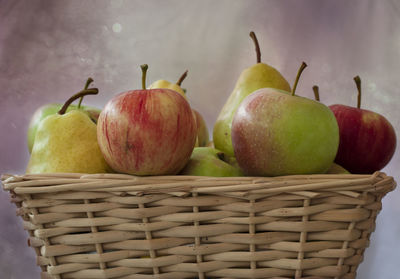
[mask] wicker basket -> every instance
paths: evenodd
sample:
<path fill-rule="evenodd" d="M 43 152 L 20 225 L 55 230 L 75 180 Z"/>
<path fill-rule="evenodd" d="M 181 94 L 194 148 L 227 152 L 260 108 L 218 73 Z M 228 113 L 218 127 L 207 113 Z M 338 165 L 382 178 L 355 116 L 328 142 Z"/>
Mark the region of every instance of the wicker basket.
<path fill-rule="evenodd" d="M 306 176 L 218 178 L 182 176 L 139 177 L 117 174 L 99 174 L 93 175 L 71 174 L 27 175 L 18 176 L 2 175 L 3 189 L 10 191 L 30 236 L 29 244 L 36 250 L 38 264 L 42 269 L 42 278 L 125 278 L 151 279 L 156 278 L 279 278 L 355 278 L 357 268 L 363 257 L 363 253 L 369 242 L 370 233 L 374 230 L 376 216 L 380 210 L 382 197 L 395 188 L 395 180 L 381 172 L 377 172 L 372 175 L 310 175 Z"/>

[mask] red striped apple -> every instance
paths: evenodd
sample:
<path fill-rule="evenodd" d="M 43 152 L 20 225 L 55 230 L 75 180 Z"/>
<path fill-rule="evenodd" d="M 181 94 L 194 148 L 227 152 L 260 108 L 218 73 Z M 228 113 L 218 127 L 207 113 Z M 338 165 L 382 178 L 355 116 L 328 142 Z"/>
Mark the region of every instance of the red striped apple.
<path fill-rule="evenodd" d="M 182 95 L 172 89 L 146 89 L 145 81 L 147 65 L 142 65 L 143 76 L 142 81 L 142 89 L 129 91 L 117 95 L 108 102 L 98 118 L 98 141 L 103 154 L 107 162 L 114 171 L 136 175 L 160 175 L 177 174 L 186 164 L 190 158 L 196 139 L 196 122 L 189 104 Z"/>
<path fill-rule="evenodd" d="M 358 91 L 358 98 L 357 107 L 353 107 L 339 104 L 331 105 L 330 108 L 333 112 L 339 125 L 340 141 L 339 147 L 335 162 L 345 168 L 352 173 L 365 174 L 370 174 L 381 169 L 386 166 L 391 159 L 396 149 L 396 135 L 394 129 L 389 121 L 381 114 L 368 110 L 360 108 L 361 104 L 361 80 L 357 75 L 354 79 L 356 83 Z"/>

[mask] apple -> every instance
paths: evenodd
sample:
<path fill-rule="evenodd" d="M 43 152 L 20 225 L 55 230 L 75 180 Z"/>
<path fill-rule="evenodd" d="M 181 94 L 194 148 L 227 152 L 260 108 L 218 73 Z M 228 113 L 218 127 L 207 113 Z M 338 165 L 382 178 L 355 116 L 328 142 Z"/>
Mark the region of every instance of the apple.
<path fill-rule="evenodd" d="M 381 169 L 386 166 L 391 159 L 396 149 L 396 134 L 394 129 L 390 122 L 381 114 L 365 109 L 361 109 L 361 79 L 357 76 L 353 79 L 356 83 L 358 91 L 358 98 L 357 107 L 353 107 L 340 104 L 331 105 L 330 108 L 333 112 L 337 120 L 339 126 L 340 142 L 338 151 L 335 162 L 343 167 L 352 173 L 361 174 L 370 174 Z"/>
<path fill-rule="evenodd" d="M 201 114 L 196 110 L 192 108 L 197 125 L 197 137 L 195 146 L 206 146 L 209 141 L 209 134 L 207 126 L 205 121 Z M 174 90 L 179 93 L 187 100 L 186 94 L 187 90 L 181 87 L 182 82 L 184 81 L 188 73 L 187 69 L 181 76 L 176 83 L 172 83 L 166 80 L 159 80 L 150 85 L 149 89 L 161 88 L 165 88 Z"/>
<path fill-rule="evenodd" d="M 188 163 L 180 173 L 182 175 L 206 176 L 219 177 L 242 176 L 244 175 L 240 168 L 237 164 L 235 158 L 227 155 L 221 151 L 217 149 L 209 147 L 195 147 Z"/>
<path fill-rule="evenodd" d="M 28 127 L 27 138 L 27 143 L 29 152 L 31 153 L 33 146 L 36 133 L 38 127 L 40 122 L 45 118 L 50 115 L 54 115 L 62 108 L 63 104 L 51 103 L 53 104 L 47 104 L 40 107 L 36 110 L 32 116 Z M 67 112 L 74 110 L 80 109 L 87 113 L 91 120 L 95 123 L 97 123 L 97 120 L 101 111 L 100 109 L 94 107 L 86 106 L 81 106 L 82 97 L 78 105 L 72 105 L 72 104 L 68 107 Z M 93 78 L 88 78 L 84 89 L 87 89 L 89 85 L 93 82 Z"/>
<path fill-rule="evenodd" d="M 196 141 L 196 123 L 190 106 L 183 96 L 171 89 L 146 89 L 146 77 L 147 65 L 142 65 L 142 89 L 129 91 L 118 94 L 111 99 L 100 114 L 98 121 L 97 129 L 99 146 L 108 164 L 114 171 L 136 175 L 168 175 L 177 174 L 186 164 L 189 160 Z"/>
<path fill-rule="evenodd" d="M 196 147 L 206 147 L 209 142 L 209 132 L 205 121 L 201 114 L 196 110 L 194 109 L 192 109 L 194 115 L 196 120 L 197 130 L 197 136 L 196 143 Z"/>
<path fill-rule="evenodd" d="M 339 134 L 338 125 L 332 111 L 322 103 L 306 98 L 294 95 L 300 75 L 306 66 L 304 61 L 298 73 L 291 93 L 277 89 L 269 88 L 258 89 L 243 100 L 234 116 L 232 124 L 232 141 L 234 149 L 234 153 L 239 165 L 247 175 L 260 176 L 271 176 L 303 174 L 325 173 L 333 163 L 339 145 Z"/>

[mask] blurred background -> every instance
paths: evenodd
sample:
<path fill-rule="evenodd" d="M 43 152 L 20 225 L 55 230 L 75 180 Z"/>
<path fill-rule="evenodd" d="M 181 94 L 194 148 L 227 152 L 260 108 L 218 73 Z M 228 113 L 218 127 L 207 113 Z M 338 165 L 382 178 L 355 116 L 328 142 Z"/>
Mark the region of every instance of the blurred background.
<path fill-rule="evenodd" d="M 400 139 L 400 2 L 395 0 L 372 1 L 362 0 L 345 1 L 309 0 L 264 1 L 230 0 L 175 1 L 169 0 L 150 1 L 96 0 L 49 1 L 30 0 L 16 1 L 0 0 L 0 173 L 23 174 L 29 157 L 26 141 L 27 129 L 31 115 L 41 105 L 54 102 L 62 103 L 74 93 L 80 90 L 89 76 L 93 77 L 95 86 L 101 90 L 99 96 L 86 96 L 84 104 L 102 107 L 117 93 L 141 87 L 141 73 L 139 65 L 145 63 L 149 65 L 147 84 L 159 79 L 176 81 L 187 68 L 189 72 L 184 84 L 192 107 L 200 111 L 206 120 L 211 135 L 214 122 L 242 70 L 256 63 L 253 43 L 248 35 L 251 30 L 256 31 L 262 52 L 262 61 L 276 67 L 291 84 L 302 61 L 309 65 L 303 74 L 296 93 L 313 99 L 312 86 L 318 84 L 322 102 L 328 105 L 338 103 L 356 106 L 357 94 L 353 76 L 361 75 L 363 92 L 362 107 L 382 114 L 392 123 Z M 398 279 L 400 251 L 400 195 L 398 188 L 383 199 L 383 209 L 377 218 L 377 227 L 371 238 L 371 243 L 359 268 L 357 279 Z M 9 194 L 0 189 L 0 278 L 40 278 L 33 250 L 27 246 L 27 235 L 15 213 L 15 206 L 9 203 Z M 400 159 L 398 150 L 389 164 L 383 171 L 399 180 Z"/>

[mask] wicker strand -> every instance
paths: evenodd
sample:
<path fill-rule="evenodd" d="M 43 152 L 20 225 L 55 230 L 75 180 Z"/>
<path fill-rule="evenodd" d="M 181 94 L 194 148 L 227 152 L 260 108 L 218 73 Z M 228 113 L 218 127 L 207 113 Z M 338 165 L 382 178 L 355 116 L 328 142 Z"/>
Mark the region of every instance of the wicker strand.
<path fill-rule="evenodd" d="M 98 243 L 96 243 L 95 246 L 97 254 L 101 255 L 102 253 L 103 255 L 103 249 L 102 244 Z M 105 270 L 107 267 L 106 263 L 105 263 L 101 261 L 100 260 L 99 265 L 100 269 Z M 94 216 L 93 212 L 87 211 L 87 213 L 86 213 L 89 219 L 89 220 L 93 220 Z M 91 226 L 91 230 L 93 233 L 97 233 L 98 231 L 98 230 L 97 226 Z M 90 200 L 86 199 L 84 201 L 85 204 L 90 204 Z"/>
<path fill-rule="evenodd" d="M 50 263 L 52 266 L 56 266 L 57 264 L 57 262 L 55 257 L 51 256 L 50 258 L 49 256 L 50 262 Z M 45 238 L 44 242 L 46 246 L 50 246 L 51 244 L 50 240 L 47 238 Z M 35 208 L 32 208 L 32 212 L 33 214 L 37 215 L 39 214 L 39 210 Z M 54 275 L 53 278 L 56 279 L 61 279 L 61 276 L 59 275 Z M 37 226 L 41 229 L 44 229 L 45 227 L 44 225 L 40 224 Z M 32 200 L 32 199 L 31 195 L 27 195 L 26 198 L 28 200 Z"/>
<path fill-rule="evenodd" d="M 250 221 L 252 222 L 249 222 L 249 231 L 250 235 L 255 235 L 256 231 L 254 222 Z M 256 245 L 253 243 L 251 243 L 249 249 L 250 253 L 254 254 L 256 251 Z M 256 261 L 252 260 L 251 260 L 250 264 L 250 268 L 253 270 L 257 268 L 257 266 Z M 252 220 L 254 219 L 255 215 L 254 211 L 252 209 L 249 213 L 249 219 Z M 253 198 L 251 201 L 250 199 L 250 204 L 251 208 L 254 208 L 255 206 L 255 201 Z"/>
<path fill-rule="evenodd" d="M 156 252 L 153 248 L 150 248 L 149 251 L 149 255 L 151 259 L 155 259 L 157 257 Z M 150 240 L 152 239 L 152 235 L 151 231 L 150 231 L 146 229 L 145 234 L 146 240 Z M 155 274 L 159 274 L 160 272 L 159 267 L 157 266 L 153 266 L 153 273 Z M 148 224 L 149 222 L 149 218 L 147 217 L 143 217 L 142 220 L 143 223 Z M 140 209 L 144 209 L 145 207 L 146 206 L 142 203 L 140 203 L 139 206 Z"/>
<path fill-rule="evenodd" d="M 199 236 L 197 234 L 195 237 L 195 246 L 196 248 L 201 246 L 201 240 Z M 201 254 L 197 254 L 196 257 L 196 261 L 198 264 L 203 262 L 203 258 Z M 205 277 L 204 273 L 199 271 L 198 274 L 199 278 L 197 279 L 205 279 Z M 197 206 L 193 206 L 193 213 L 199 213 L 199 207 Z M 200 224 L 200 222 L 198 221 L 194 221 L 194 224 L 195 228 L 199 228 Z M 198 195 L 197 193 L 192 193 L 192 195 L 195 199 Z"/>
<path fill-rule="evenodd" d="M 340 257 L 338 260 L 337 266 L 340 268 L 342 268 L 345 259 L 343 258 L 345 257 Z M 354 221 L 350 223 L 348 227 L 348 231 L 352 231 L 355 228 L 356 222 Z M 349 241 L 344 241 L 341 248 L 343 249 L 347 249 L 349 244 Z M 362 195 L 363 195 L 365 198 L 367 194 L 365 191 Z M 333 279 L 341 279 L 339 278 L 341 277 L 337 276 Z M 361 205 L 357 205 L 356 208 L 361 208 Z"/>
<path fill-rule="evenodd" d="M 10 193 L 11 195 L 11 202 L 15 203 L 15 204 L 18 208 L 17 210 L 21 209 L 22 203 L 14 193 Z M 39 247 L 32 247 L 34 250 L 38 258 L 41 256 L 41 252 Z M 28 219 L 27 214 L 20 215 L 24 221 L 24 223 L 26 223 L 30 224 L 29 221 L 29 217 Z M 43 272 L 47 271 L 46 270 L 45 266 L 38 261 L 38 264 Z M 34 231 L 32 230 L 28 230 L 28 233 L 30 237 L 34 237 Z M 27 195 L 26 197 L 28 201 L 29 200 L 31 199 L 30 195 Z M 30 244 L 30 240 L 28 238 L 28 246 L 32 246 Z"/>
<path fill-rule="evenodd" d="M 306 244 L 307 236 L 307 231 L 302 231 L 300 234 L 300 245 L 303 245 L 305 242 Z M 295 275 L 295 279 L 300 279 L 302 276 L 302 269 L 300 268 L 301 269 L 296 270 Z M 300 250 L 298 253 L 298 259 L 302 264 L 302 262 L 304 258 L 304 251 Z M 305 215 L 302 217 L 302 221 L 305 225 L 305 227 L 309 219 L 309 215 Z M 303 205 L 305 208 L 309 206 L 310 204 L 310 199 L 305 199 L 303 203 Z M 300 267 L 301 267 L 301 263 L 300 265 Z"/>
<path fill-rule="evenodd" d="M 362 239 L 369 239 L 373 230 L 373 228 L 370 228 L 364 231 L 363 232 L 361 236 Z M 374 221 L 375 220 L 380 210 L 378 209 L 376 209 L 372 211 L 371 214 L 370 219 L 371 217 Z M 361 248 L 356 250 L 355 255 L 362 257 L 364 252 L 365 248 Z M 350 272 L 355 274 L 358 265 L 352 265 L 350 271 Z M 375 200 L 376 201 L 380 202 L 382 200 L 383 196 L 384 195 L 378 195 Z M 376 225 L 375 224 L 375 222 L 373 222 L 372 226 Z"/>

